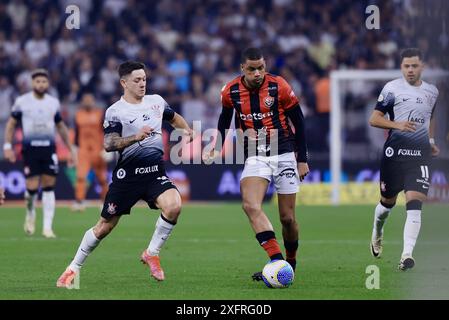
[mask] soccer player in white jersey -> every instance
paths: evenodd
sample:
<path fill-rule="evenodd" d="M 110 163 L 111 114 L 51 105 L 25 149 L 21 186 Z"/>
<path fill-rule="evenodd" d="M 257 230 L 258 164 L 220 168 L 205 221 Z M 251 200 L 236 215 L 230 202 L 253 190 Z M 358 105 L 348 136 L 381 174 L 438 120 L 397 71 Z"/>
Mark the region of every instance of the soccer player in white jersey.
<path fill-rule="evenodd" d="M 17 159 L 12 148 L 13 136 L 16 125 L 20 123 L 23 131 L 23 150 L 24 172 L 26 179 L 26 190 L 25 194 L 26 206 L 26 215 L 24 229 L 27 234 L 32 235 L 35 231 L 35 201 L 37 197 L 39 185 L 42 189 L 43 221 L 43 235 L 47 238 L 55 238 L 52 226 L 55 210 L 55 199 L 54 188 L 58 171 L 58 160 L 55 145 L 55 129 L 58 131 L 64 142 L 71 152 L 70 162 L 76 162 L 76 153 L 70 141 L 68 130 L 61 117 L 59 100 L 51 96 L 47 92 L 49 86 L 48 73 L 45 69 L 37 69 L 32 72 L 32 91 L 18 97 L 13 105 L 11 115 L 6 125 L 5 132 L 4 154 L 6 159 L 14 163 Z"/>
<path fill-rule="evenodd" d="M 373 230 L 370 248 L 373 256 L 379 258 L 382 252 L 383 227 L 385 222 L 396 202 L 398 193 L 404 190 L 405 194 L 407 216 L 403 233 L 403 249 L 398 268 L 403 271 L 414 267 L 415 261 L 412 254 L 420 231 L 422 202 L 426 200 L 430 182 L 430 167 L 431 157 L 439 155 L 439 149 L 435 143 L 434 136 L 435 127 L 434 114 L 438 91 L 436 87 L 422 80 L 421 75 L 423 68 L 422 55 L 419 49 L 409 48 L 402 51 L 401 56 L 401 70 L 404 77 L 388 82 L 384 87 L 369 121 L 370 125 L 378 128 L 389 129 L 389 134 L 384 146 L 380 170 L 380 186 L 381 200 L 375 209 Z M 389 115 L 389 119 L 384 118 L 385 113 Z"/>
<path fill-rule="evenodd" d="M 107 109 L 104 124 L 104 145 L 106 152 L 119 151 L 120 157 L 113 172 L 113 179 L 106 196 L 100 219 L 97 224 L 86 232 L 73 260 L 57 281 L 57 287 L 70 287 L 89 254 L 97 247 L 101 240 L 107 236 L 118 223 L 122 215 L 129 214 L 131 209 L 137 201 L 141 199 L 147 202 L 150 208 L 161 210 L 161 214 L 157 221 L 155 230 L 148 247 L 141 255 L 141 261 L 149 266 L 152 277 L 159 281 L 164 280 L 165 276 L 160 264 L 159 252 L 171 233 L 176 223 L 181 210 L 181 197 L 176 187 L 166 175 L 163 160 L 163 149 L 161 129 L 162 121 L 166 119 L 174 128 L 182 130 L 192 140 L 193 132 L 183 118 L 172 110 L 160 95 L 145 95 L 146 89 L 146 79 L 145 64 L 133 61 L 126 61 L 119 66 L 120 83 L 125 91 L 121 99 Z"/>

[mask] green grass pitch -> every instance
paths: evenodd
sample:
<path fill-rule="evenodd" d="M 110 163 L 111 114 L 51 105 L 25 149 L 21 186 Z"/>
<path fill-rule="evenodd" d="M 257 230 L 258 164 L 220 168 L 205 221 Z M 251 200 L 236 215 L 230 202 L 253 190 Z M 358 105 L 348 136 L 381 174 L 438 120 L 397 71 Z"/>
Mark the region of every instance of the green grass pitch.
<path fill-rule="evenodd" d="M 369 252 L 369 239 L 371 234 L 373 206 L 297 206 L 297 215 L 301 229 L 298 267 L 294 284 L 289 289 L 269 289 L 261 282 L 252 282 L 251 273 L 261 270 L 268 258 L 259 246 L 239 203 L 201 205 L 187 204 L 172 235 L 161 252 L 161 262 L 166 274 L 166 281 L 159 283 L 150 278 L 148 268 L 140 263 L 139 256 L 150 240 L 158 212 L 141 207 L 135 208 L 130 216 L 123 217 L 117 228 L 108 236 L 90 256 L 81 272 L 79 290 L 69 290 L 54 287 L 56 280 L 72 258 L 85 231 L 95 223 L 99 217 L 98 208 L 91 208 L 81 214 L 70 212 L 68 208 L 58 208 L 53 226 L 58 239 L 44 239 L 41 235 L 42 212 L 39 207 L 35 236 L 26 236 L 23 231 L 24 208 L 0 208 L 0 299 L 187 299 L 239 300 L 248 299 L 420 299 L 448 299 L 449 273 L 449 243 L 448 239 L 449 213 L 448 206 L 428 205 L 424 207 L 422 230 L 415 251 L 416 267 L 412 270 L 403 273 L 396 269 L 402 247 L 402 233 L 405 216 L 405 207 L 395 207 L 386 225 L 384 253 L 381 259 L 373 259 Z M 368 265 L 376 265 L 380 272 L 380 289 L 368 290 L 364 283 L 370 275 L 365 272 Z M 281 240 L 281 232 L 276 205 L 265 204 L 264 208 L 274 225 L 277 236 Z"/>

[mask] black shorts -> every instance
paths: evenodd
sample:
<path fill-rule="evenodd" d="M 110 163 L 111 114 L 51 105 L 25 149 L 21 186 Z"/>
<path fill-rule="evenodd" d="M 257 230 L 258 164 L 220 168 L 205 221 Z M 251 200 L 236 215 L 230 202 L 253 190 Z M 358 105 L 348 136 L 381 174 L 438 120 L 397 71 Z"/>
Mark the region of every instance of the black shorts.
<path fill-rule="evenodd" d="M 31 147 L 23 150 L 24 168 L 24 173 L 26 178 L 44 174 L 47 175 L 56 176 L 59 170 L 58 159 L 54 147 Z"/>
<path fill-rule="evenodd" d="M 106 195 L 101 215 L 104 219 L 109 219 L 113 216 L 119 215 L 130 214 L 131 208 L 140 200 L 144 200 L 151 209 L 158 209 L 155 203 L 157 197 L 167 190 L 172 189 L 178 189 L 166 175 L 165 170 L 159 170 L 158 172 L 150 177 L 146 177 L 145 179 L 129 181 L 114 181 L 109 185 L 109 189 Z"/>
<path fill-rule="evenodd" d="M 399 161 L 383 158 L 381 162 L 380 175 L 380 187 L 381 195 L 386 198 L 392 198 L 402 191 L 416 191 L 427 195 L 430 184 L 430 170 L 429 161 Z"/>

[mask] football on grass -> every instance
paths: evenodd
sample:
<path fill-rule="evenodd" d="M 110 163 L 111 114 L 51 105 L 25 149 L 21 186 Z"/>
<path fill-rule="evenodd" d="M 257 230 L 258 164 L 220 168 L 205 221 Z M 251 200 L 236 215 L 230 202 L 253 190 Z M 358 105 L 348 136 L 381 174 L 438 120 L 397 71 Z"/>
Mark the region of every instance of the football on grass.
<path fill-rule="evenodd" d="M 262 273 L 262 277 L 265 284 L 270 288 L 284 288 L 288 287 L 293 283 L 294 279 L 294 272 L 292 267 L 287 261 L 283 260 L 275 260 L 267 263 L 264 267 Z"/>

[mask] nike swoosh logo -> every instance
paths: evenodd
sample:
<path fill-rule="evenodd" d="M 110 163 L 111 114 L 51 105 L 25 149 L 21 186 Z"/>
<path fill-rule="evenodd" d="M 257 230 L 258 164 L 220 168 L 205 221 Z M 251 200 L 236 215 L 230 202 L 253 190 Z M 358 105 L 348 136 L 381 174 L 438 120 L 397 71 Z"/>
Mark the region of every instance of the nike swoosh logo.
<path fill-rule="evenodd" d="M 136 120 L 138 119 L 136 117 L 135 119 L 130 121 L 130 125 L 131 124 Z"/>
<path fill-rule="evenodd" d="M 405 102 L 411 99 L 412 98 L 406 98 L 408 99 L 403 98 L 403 102 Z"/>
<path fill-rule="evenodd" d="M 428 189 L 430 187 L 424 186 L 423 187 L 424 189 Z"/>

